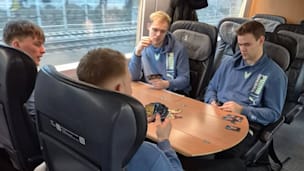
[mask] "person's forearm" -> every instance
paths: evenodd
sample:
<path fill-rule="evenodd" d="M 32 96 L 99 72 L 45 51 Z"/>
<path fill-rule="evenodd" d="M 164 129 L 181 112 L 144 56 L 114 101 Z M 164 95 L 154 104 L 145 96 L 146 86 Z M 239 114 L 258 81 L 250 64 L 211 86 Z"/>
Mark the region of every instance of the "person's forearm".
<path fill-rule="evenodd" d="M 170 144 L 169 140 L 166 140 L 158 142 L 158 146 L 165 154 L 166 155 L 175 171 L 183 171 L 181 163 L 177 156 L 176 152 L 173 150 Z"/>
<path fill-rule="evenodd" d="M 132 80 L 140 80 L 142 76 L 141 65 L 141 58 L 136 56 L 135 56 L 134 52 L 131 58 L 128 66 L 129 70 L 129 71 L 131 75 Z"/>

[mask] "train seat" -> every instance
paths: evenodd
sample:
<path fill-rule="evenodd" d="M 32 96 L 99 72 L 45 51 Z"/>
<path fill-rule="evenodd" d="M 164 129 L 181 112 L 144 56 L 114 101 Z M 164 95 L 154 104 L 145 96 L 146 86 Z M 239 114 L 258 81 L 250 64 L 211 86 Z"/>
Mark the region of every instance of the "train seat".
<path fill-rule="evenodd" d="M 115 92 L 104 90 L 89 84 L 71 79 L 56 71 L 54 67 L 50 65 L 46 65 L 40 69 L 37 78 L 35 89 L 35 94 L 37 113 L 37 126 L 40 140 L 47 167 L 51 171 L 64 171 L 68 170 L 79 171 L 94 171 L 99 170 L 114 171 L 124 170 L 129 161 L 135 153 L 144 140 L 146 135 L 147 125 L 145 110 L 141 103 L 132 97 Z"/>
<path fill-rule="evenodd" d="M 288 80 L 288 88 L 285 106 L 284 105 L 283 113 L 286 117 L 286 121 L 285 122 L 289 124 L 292 123 L 295 118 L 300 114 L 304 112 L 304 50 L 303 52 L 304 46 L 304 28 L 302 25 L 296 24 L 284 24 L 278 26 L 275 31 L 280 34 L 288 36 L 296 40 L 297 43 L 295 47 L 297 48 L 295 56 L 295 59 L 293 60 L 289 69 L 287 72 Z"/>
<path fill-rule="evenodd" d="M 177 21 L 172 24 L 170 30 L 177 39 L 183 43 L 186 48 L 189 55 L 190 73 L 190 78 L 192 89 L 190 93 L 190 97 L 197 99 L 202 99 L 203 94 L 206 87 L 207 86 L 211 76 L 210 74 L 212 69 L 217 40 L 217 31 L 216 27 L 205 23 L 192 21 L 184 21 L 180 20 L 182 21 Z"/>
<path fill-rule="evenodd" d="M 36 66 L 33 60 L 26 54 L 16 49 L 2 45 L 0 45 L 0 118 L 0 148 L 5 149 L 9 156 L 11 161 L 15 168 L 21 171 L 33 170 L 38 164 L 42 162 L 42 155 L 36 130 L 33 122 L 24 106 L 24 104 L 28 99 L 32 93 L 35 83 L 37 72 Z"/>

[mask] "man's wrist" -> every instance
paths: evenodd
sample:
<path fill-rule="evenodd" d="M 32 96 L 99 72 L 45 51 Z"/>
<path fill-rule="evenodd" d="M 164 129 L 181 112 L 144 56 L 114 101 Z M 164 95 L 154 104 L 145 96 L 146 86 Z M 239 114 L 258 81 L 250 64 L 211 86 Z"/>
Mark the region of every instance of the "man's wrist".
<path fill-rule="evenodd" d="M 169 140 L 168 139 L 157 143 L 157 146 L 162 150 L 166 150 L 171 148 L 171 146 Z"/>
<path fill-rule="evenodd" d="M 165 87 L 166 89 L 170 87 L 170 82 L 167 80 L 163 80 L 167 83 L 165 83 Z"/>
<path fill-rule="evenodd" d="M 158 137 L 157 142 L 162 142 L 168 140 L 168 138 L 159 138 Z"/>
<path fill-rule="evenodd" d="M 140 52 L 138 56 L 138 53 L 134 52 L 134 55 L 137 57 L 141 57 L 141 53 Z"/>

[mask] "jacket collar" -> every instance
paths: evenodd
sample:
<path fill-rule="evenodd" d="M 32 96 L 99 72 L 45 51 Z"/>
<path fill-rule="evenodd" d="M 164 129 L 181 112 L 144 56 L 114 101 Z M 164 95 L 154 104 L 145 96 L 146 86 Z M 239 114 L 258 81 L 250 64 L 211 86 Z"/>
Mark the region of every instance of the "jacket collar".
<path fill-rule="evenodd" d="M 235 69 L 239 69 L 240 70 L 246 68 L 250 68 L 248 67 L 254 68 L 259 67 L 257 68 L 263 67 L 265 63 L 269 60 L 267 54 L 264 52 L 262 56 L 254 65 L 250 65 L 246 64 L 240 52 L 238 52 L 235 56 L 233 61 L 234 65 L 233 65 Z"/>

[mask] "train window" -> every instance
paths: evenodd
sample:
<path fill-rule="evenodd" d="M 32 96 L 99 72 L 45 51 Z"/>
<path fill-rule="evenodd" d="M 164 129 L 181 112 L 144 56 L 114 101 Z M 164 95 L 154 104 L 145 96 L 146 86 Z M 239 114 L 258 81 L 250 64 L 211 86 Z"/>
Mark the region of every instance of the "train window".
<path fill-rule="evenodd" d="M 247 2 L 245 1 L 247 0 L 208 0 L 208 6 L 209 7 L 198 10 L 197 9 L 197 13 L 199 21 L 205 22 L 213 25 L 217 25 L 220 20 L 226 17 L 236 17 L 240 16 L 242 4 Z"/>
<path fill-rule="evenodd" d="M 4 26 L 7 21 L 17 19 L 29 19 L 42 27 L 46 35 L 46 53 L 42 59 L 41 65 L 48 64 L 59 65 L 69 63 L 76 62 L 90 49 L 97 47 L 107 47 L 119 50 L 124 53 L 133 51 L 135 45 L 136 37 L 137 15 L 139 3 L 139 0 L 0 0 L 0 28 Z M 2 28 L 0 34 L 1 34 L 0 43 L 2 43 Z"/>

